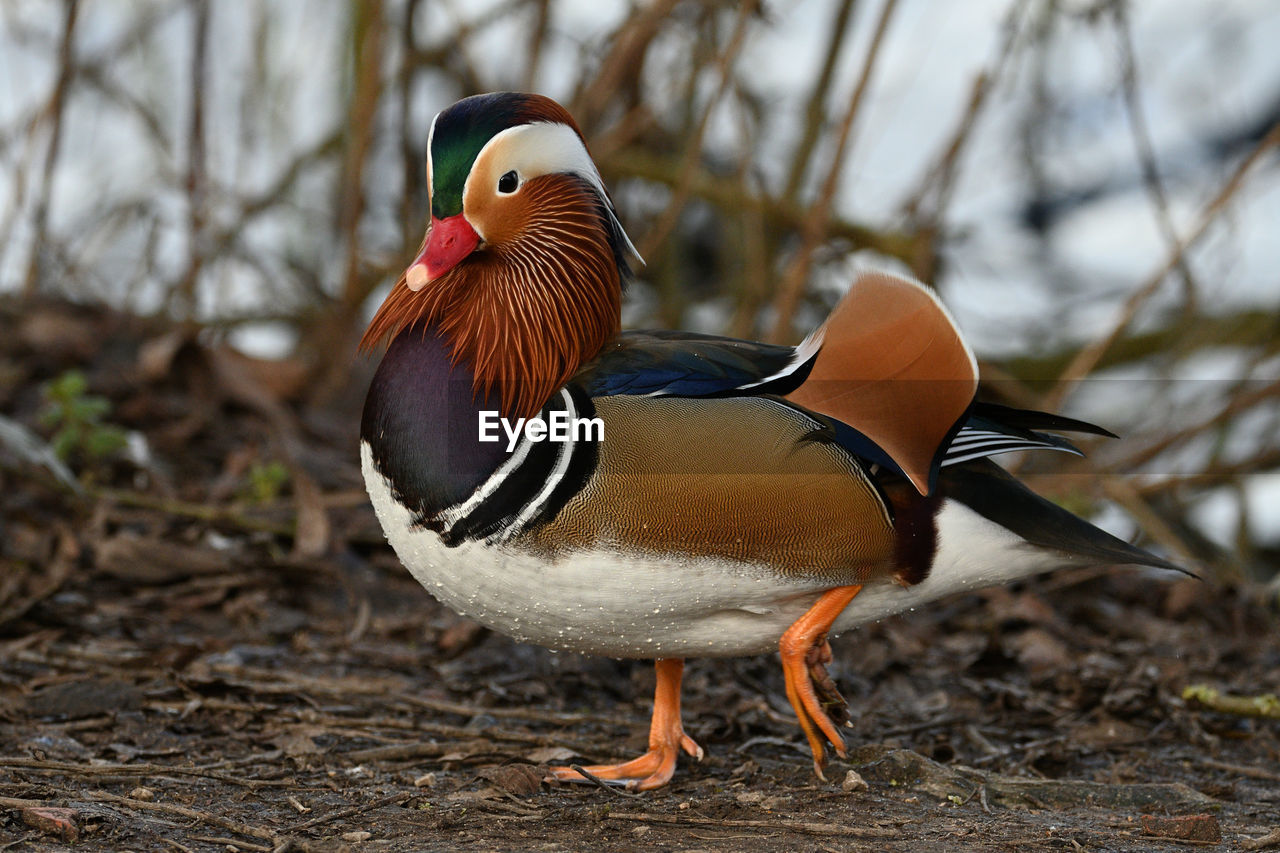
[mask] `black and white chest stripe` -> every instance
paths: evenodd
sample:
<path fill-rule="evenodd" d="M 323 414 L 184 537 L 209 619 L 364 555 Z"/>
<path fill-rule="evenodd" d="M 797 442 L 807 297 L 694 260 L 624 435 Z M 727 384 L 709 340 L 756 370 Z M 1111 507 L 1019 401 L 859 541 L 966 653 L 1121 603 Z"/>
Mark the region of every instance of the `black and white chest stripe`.
<path fill-rule="evenodd" d="M 598 460 L 598 442 L 593 435 L 577 435 L 570 429 L 564 441 L 532 441 L 524 432 L 508 458 L 464 500 L 437 512 L 433 516 L 414 519 L 417 523 L 438 533 L 446 545 L 453 547 L 467 541 L 482 540 L 487 544 L 500 544 L 508 541 L 534 526 L 552 519 L 572 496 L 580 490 L 595 470 Z M 554 397 L 538 416 L 545 421 L 552 412 L 563 411 L 571 424 L 575 419 L 594 417 L 594 409 L 587 395 L 565 388 Z"/>

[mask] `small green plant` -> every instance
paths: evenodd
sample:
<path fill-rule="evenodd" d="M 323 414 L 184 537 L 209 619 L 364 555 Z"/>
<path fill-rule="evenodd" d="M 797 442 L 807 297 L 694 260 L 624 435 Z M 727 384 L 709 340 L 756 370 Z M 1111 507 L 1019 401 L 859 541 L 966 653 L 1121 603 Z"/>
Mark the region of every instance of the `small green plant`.
<path fill-rule="evenodd" d="M 289 470 L 283 463 L 276 461 L 265 463 L 253 463 L 247 473 L 247 484 L 242 493 L 245 499 L 254 504 L 266 504 L 278 498 L 290 478 Z"/>
<path fill-rule="evenodd" d="M 90 463 L 101 461 L 122 449 L 126 443 L 126 432 L 119 427 L 102 421 L 110 413 L 111 404 L 107 399 L 87 393 L 87 380 L 81 371 L 72 369 L 65 372 L 51 382 L 43 389 L 44 405 L 38 416 L 41 424 L 54 430 L 51 440 L 51 447 L 60 459 L 67 461 L 78 458 Z"/>

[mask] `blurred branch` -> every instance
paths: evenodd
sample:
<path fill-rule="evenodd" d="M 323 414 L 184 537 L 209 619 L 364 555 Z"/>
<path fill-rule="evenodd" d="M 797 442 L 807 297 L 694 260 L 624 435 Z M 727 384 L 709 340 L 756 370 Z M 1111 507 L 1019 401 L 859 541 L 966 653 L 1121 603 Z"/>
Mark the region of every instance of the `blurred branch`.
<path fill-rule="evenodd" d="M 530 4 L 533 12 L 533 26 L 529 28 L 528 39 L 528 57 L 522 78 L 524 91 L 533 91 L 544 47 L 548 40 L 551 4 L 551 0 L 531 0 Z"/>
<path fill-rule="evenodd" d="M 190 121 L 188 130 L 187 167 L 185 182 L 188 216 L 188 256 L 186 268 L 171 296 L 179 299 L 178 314 L 189 320 L 194 319 L 197 305 L 196 287 L 204 257 L 205 208 L 208 200 L 205 167 L 205 99 L 208 71 L 209 7 L 208 0 L 189 0 L 193 15 L 192 48 L 189 91 Z"/>
<path fill-rule="evenodd" d="M 157 30 L 174 16 L 182 13 L 184 6 L 178 3 L 161 3 L 152 5 L 134 4 L 136 13 L 129 17 L 126 24 L 114 38 L 101 45 L 96 51 L 82 58 L 86 65 L 102 66 L 116 58 L 149 47 L 149 40 L 156 37 Z"/>
<path fill-rule="evenodd" d="M 44 160 L 41 184 L 36 197 L 33 219 L 34 236 L 23 285 L 23 294 L 29 297 L 34 294 L 41 278 L 41 256 L 42 244 L 48 229 L 49 210 L 53 178 L 58 164 L 68 93 L 74 70 L 74 36 L 79 8 L 79 0 L 64 0 L 63 8 L 62 31 L 58 52 L 57 78 L 44 111 L 50 124 L 49 137 Z"/>
<path fill-rule="evenodd" d="M 1176 492 L 1191 487 L 1202 493 L 1208 490 L 1237 482 L 1243 477 L 1280 468 L 1280 448 L 1262 451 L 1249 459 L 1230 463 L 1221 463 L 1210 468 L 1182 475 L 1166 476 L 1135 485 L 1137 492 L 1147 498 L 1154 498 L 1159 495 Z"/>
<path fill-rule="evenodd" d="M 428 69 L 449 74 L 455 87 L 462 95 L 483 92 L 489 88 L 468 56 L 467 47 L 489 28 L 518 14 L 520 7 L 529 0 L 506 0 L 487 9 L 481 14 L 467 21 L 461 18 L 452 4 L 446 0 L 438 0 L 427 7 L 436 15 L 445 14 L 451 19 L 449 26 L 431 26 L 431 33 L 439 32 L 444 35 L 437 43 L 421 48 L 415 48 L 403 67 L 412 72 Z M 415 0 L 410 0 L 402 26 L 411 30 L 419 3 Z M 358 5 L 361 0 L 353 0 L 352 5 Z"/>
<path fill-rule="evenodd" d="M 1131 470 L 1149 462 L 1168 450 L 1188 443 L 1207 434 L 1211 431 L 1225 427 L 1245 412 L 1262 405 L 1280 401 L 1280 380 L 1276 380 L 1261 387 L 1231 395 L 1220 409 L 1211 416 L 1192 426 L 1163 434 L 1160 438 L 1148 445 L 1126 456 L 1115 465 L 1120 470 Z"/>
<path fill-rule="evenodd" d="M 1128 16 L 1128 2 L 1119 1 L 1110 3 L 1110 9 L 1121 50 L 1122 91 L 1137 157 L 1148 192 L 1153 204 L 1158 227 L 1170 249 L 1173 265 L 1183 284 L 1185 311 L 1194 311 L 1197 289 L 1195 280 L 1170 214 L 1167 196 L 1157 162 L 1157 158 L 1140 96 L 1136 55 L 1131 27 Z"/>
<path fill-rule="evenodd" d="M 170 151 L 172 147 L 170 139 L 164 128 L 164 117 L 154 108 L 113 80 L 107 70 L 110 60 L 81 62 L 77 71 L 77 77 L 105 97 L 121 106 L 125 115 L 132 115 L 142 124 L 157 151 Z"/>
<path fill-rule="evenodd" d="M 726 92 L 734 65 L 744 43 L 748 22 L 757 12 L 757 2 L 745 2 L 740 6 L 729 43 L 716 60 L 718 79 L 715 91 L 704 105 L 694 131 L 686 146 L 685 152 L 673 185 L 673 191 L 664 210 L 650 228 L 640 246 L 641 257 L 648 257 L 665 241 L 674 227 L 688 199 L 693 176 L 703 155 L 703 141 L 710 118 Z"/>
<path fill-rule="evenodd" d="M 375 118 L 384 87 L 381 65 L 387 26 L 384 0 L 361 0 L 351 5 L 353 15 L 351 37 L 355 82 L 348 96 L 345 146 L 341 173 L 337 231 L 345 251 L 345 261 L 339 297 L 331 312 L 313 333 L 316 352 L 329 355 L 327 362 L 320 367 L 325 372 L 316 385 L 316 399 L 324 399 L 335 392 L 345 381 L 347 362 L 346 358 L 333 358 L 332 354 L 349 352 L 355 319 L 375 280 L 361 273 L 364 261 L 360 236 L 360 225 L 366 209 L 365 186 L 366 165 L 375 135 Z"/>
<path fill-rule="evenodd" d="M 351 4 L 353 17 L 351 41 L 353 47 L 354 85 L 348 97 L 348 109 L 338 211 L 338 233 L 344 244 L 346 258 L 339 299 L 346 306 L 358 305 L 367 294 L 367 288 L 362 282 L 359 274 L 361 251 L 358 226 L 365 209 L 365 167 L 374 136 L 374 119 L 383 88 L 381 68 L 385 30 L 385 9 L 383 1 L 367 2 L 362 1 Z"/>
<path fill-rule="evenodd" d="M 782 192 L 782 198 L 791 203 L 798 205 L 804 177 L 808 170 L 814 150 L 824 128 L 826 116 L 826 104 L 831 83 L 838 60 L 843 51 L 851 17 L 856 4 L 854 0 L 841 0 L 834 17 L 830 31 L 830 37 L 822 66 L 810 91 L 805 110 L 805 126 L 792 156 L 790 170 Z"/>
<path fill-rule="evenodd" d="M 626 102 L 628 93 L 634 100 L 647 51 L 671 12 L 678 4 L 680 0 L 655 0 L 628 17 L 611 39 L 606 57 L 593 78 L 584 77 L 583 82 L 571 100 L 570 108 L 582 128 L 591 136 L 591 130 L 598 126 L 606 107 L 621 100 Z"/>
<path fill-rule="evenodd" d="M 967 104 L 947 142 L 933 164 L 926 172 L 918 188 L 902 206 L 903 212 L 916 231 L 924 231 L 936 236 L 942 232 L 942 224 L 959 172 L 959 162 L 990 94 L 1005 75 L 1018 40 L 1023 16 L 1029 5 L 1021 0 L 1013 0 L 1002 24 L 1003 37 L 995 58 L 989 67 L 976 75 L 971 86 Z M 936 277 L 937 255 L 937 240 L 931 239 L 916 242 L 928 250 L 908 262 L 918 279 L 932 283 Z"/>
<path fill-rule="evenodd" d="M 1139 492 L 1131 478 L 1123 475 L 1114 475 L 1101 477 L 1102 490 L 1108 498 L 1121 506 L 1136 519 L 1141 528 L 1164 548 L 1174 553 L 1183 561 L 1192 566 L 1196 563 L 1195 551 L 1150 504 L 1148 498 Z"/>
<path fill-rule="evenodd" d="M 857 83 L 841 123 L 827 175 L 817 200 L 801 223 L 801 244 L 774 301 L 775 323 L 769 339 L 775 343 L 791 339 L 793 317 L 801 295 L 808 282 L 815 251 L 826 235 L 828 224 L 832 217 L 832 204 L 836 193 L 854 122 L 859 111 L 891 19 L 898 0 L 885 0 Z"/>
<path fill-rule="evenodd" d="M 1231 314 L 1201 315 L 1196 319 L 1194 347 L 1201 350 L 1219 347 L 1262 347 L 1269 352 L 1280 351 L 1280 316 L 1268 309 L 1246 309 Z M 1172 349 L 1184 343 L 1187 336 L 1186 326 L 1180 319 L 1168 325 L 1149 331 L 1118 338 L 1091 364 L 1090 373 L 1121 365 L 1136 363 Z M 1092 345 L 1072 346 L 1060 350 L 999 360 L 997 364 L 1010 376 L 1024 382 L 1054 381 L 1065 373 Z M 1056 386 L 1049 399 L 1060 399 L 1066 396 Z"/>
<path fill-rule="evenodd" d="M 1176 244 L 1171 255 L 1124 304 L 1111 330 L 1080 351 L 1062 371 L 1060 380 L 1044 404 L 1051 410 L 1056 410 L 1073 386 L 1095 369 L 1110 349 L 1115 346 L 1141 308 L 1159 288 L 1170 271 L 1176 267 L 1182 254 L 1198 243 L 1221 212 L 1244 184 L 1244 179 L 1251 169 L 1272 148 L 1280 144 L 1280 124 L 1276 124 L 1239 165 L 1212 200 L 1204 207 L 1198 222 L 1186 239 Z"/>
<path fill-rule="evenodd" d="M 738 278 L 741 282 L 736 307 L 727 329 L 728 335 L 747 338 L 756 336 L 755 323 L 759 307 L 768 295 L 770 260 L 768 252 L 769 240 L 763 212 L 759 206 L 747 205 L 739 209 L 740 242 L 742 249 L 740 254 L 741 262 Z M 748 176 L 745 162 L 741 177 L 740 192 L 745 196 L 751 193 L 746 183 Z"/>
<path fill-rule="evenodd" d="M 424 140 L 413 138 L 410 120 L 413 114 L 413 99 L 415 92 L 415 72 L 419 71 L 414 21 L 423 0 L 408 0 L 400 28 L 402 58 L 394 85 L 399 86 L 399 143 L 402 171 L 403 189 L 400 200 L 399 217 L 401 228 L 401 241 L 406 248 L 418 244 L 427 224 L 422 220 L 426 204 Z"/>
<path fill-rule="evenodd" d="M 800 230 L 810 213 L 801 206 L 747 191 L 740 183 L 732 179 L 719 177 L 700 169 L 695 171 L 688 181 L 690 194 L 708 201 L 729 211 L 749 207 L 759 210 L 770 228 L 785 231 Z M 911 256 L 915 237 L 909 233 L 861 225 L 838 218 L 833 214 L 825 226 L 827 237 L 849 241 L 856 248 L 866 248 L 905 260 Z M 610 171 L 618 175 L 643 179 L 674 187 L 678 181 L 679 165 L 642 147 L 633 147 L 613 153 L 608 163 Z"/>

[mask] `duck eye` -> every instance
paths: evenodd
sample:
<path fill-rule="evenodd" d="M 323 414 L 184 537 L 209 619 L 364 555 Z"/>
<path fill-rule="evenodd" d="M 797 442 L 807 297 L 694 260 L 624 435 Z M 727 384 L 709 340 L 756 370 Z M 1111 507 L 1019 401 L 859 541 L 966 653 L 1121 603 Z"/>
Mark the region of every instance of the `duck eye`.
<path fill-rule="evenodd" d="M 505 173 L 500 177 L 497 186 L 498 192 L 502 194 L 511 194 L 518 188 L 519 180 L 517 173 L 513 170 Z"/>

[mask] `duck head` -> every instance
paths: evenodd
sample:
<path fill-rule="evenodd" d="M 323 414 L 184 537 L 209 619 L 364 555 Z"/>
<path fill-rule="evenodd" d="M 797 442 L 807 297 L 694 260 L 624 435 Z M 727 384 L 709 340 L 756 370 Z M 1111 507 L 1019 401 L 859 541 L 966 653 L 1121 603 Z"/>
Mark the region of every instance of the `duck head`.
<path fill-rule="evenodd" d="M 410 327 L 434 328 L 448 341 L 455 364 L 465 363 L 473 373 L 476 394 L 495 394 L 507 417 L 529 417 L 618 331 L 622 286 L 630 276 L 629 257 L 635 255 L 577 125 L 567 111 L 551 99 L 534 94 L 496 93 L 462 99 L 434 117 L 428 141 L 427 166 L 431 221 L 418 256 L 394 286 L 365 333 L 360 346 L 366 350 Z"/>

